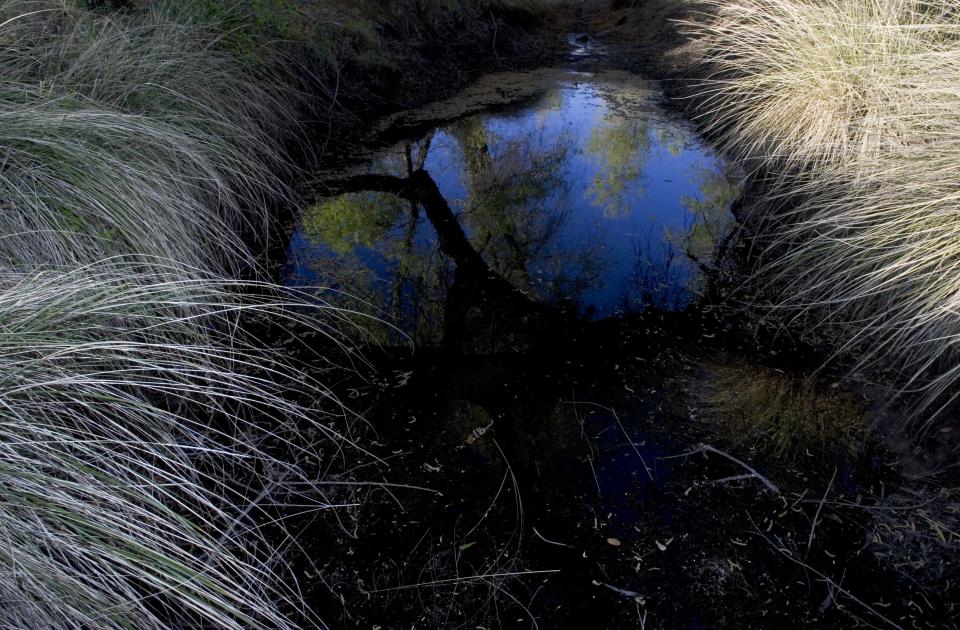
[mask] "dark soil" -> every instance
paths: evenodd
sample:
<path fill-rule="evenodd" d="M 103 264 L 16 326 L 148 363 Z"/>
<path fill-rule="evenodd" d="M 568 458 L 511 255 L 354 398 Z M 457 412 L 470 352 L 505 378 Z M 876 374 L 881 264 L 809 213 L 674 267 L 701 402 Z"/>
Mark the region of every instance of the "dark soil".
<path fill-rule="evenodd" d="M 457 357 L 446 353 L 415 356 L 396 351 L 377 356 L 383 382 L 356 389 L 356 400 L 364 407 L 386 465 L 378 473 L 388 480 L 420 488 L 387 487 L 370 494 L 339 533 L 321 525 L 299 537 L 305 549 L 315 549 L 324 584 L 316 582 L 310 594 L 329 621 L 337 610 L 342 627 L 642 627 L 685 628 L 848 627 L 856 617 L 877 624 L 876 615 L 936 620 L 939 614 L 929 610 L 918 616 L 901 594 L 915 587 L 884 570 L 865 548 L 869 512 L 839 507 L 879 494 L 887 472 L 880 453 L 851 460 L 830 453 L 810 454 L 808 461 L 782 462 L 747 452 L 736 453 L 761 469 L 781 494 L 769 493 L 758 479 L 716 480 L 742 476 L 746 470 L 720 456 L 694 452 L 700 442 L 718 442 L 701 395 L 711 375 L 702 365 L 730 351 L 726 343 L 705 340 L 724 331 L 714 318 L 692 312 L 595 323 L 571 329 L 562 341 L 521 354 Z"/>

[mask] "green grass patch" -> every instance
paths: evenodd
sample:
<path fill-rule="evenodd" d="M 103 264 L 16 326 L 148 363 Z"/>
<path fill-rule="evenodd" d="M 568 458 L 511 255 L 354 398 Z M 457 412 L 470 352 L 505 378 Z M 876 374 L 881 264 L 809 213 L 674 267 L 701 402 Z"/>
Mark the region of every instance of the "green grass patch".
<path fill-rule="evenodd" d="M 837 455 L 854 455 L 862 448 L 869 426 L 861 403 L 838 385 L 830 386 L 814 378 L 788 374 L 774 369 L 738 363 L 718 368 L 708 402 L 724 441 L 738 447 L 751 447 L 788 461 L 795 461 L 804 454 L 813 454 L 828 459 Z"/>

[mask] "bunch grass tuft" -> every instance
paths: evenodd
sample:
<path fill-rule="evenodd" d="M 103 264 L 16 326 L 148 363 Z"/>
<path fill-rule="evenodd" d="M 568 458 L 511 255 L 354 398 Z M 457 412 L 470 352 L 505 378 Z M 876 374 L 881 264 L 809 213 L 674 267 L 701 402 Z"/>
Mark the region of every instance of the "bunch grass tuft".
<path fill-rule="evenodd" d="M 699 59 L 710 70 L 696 97 L 700 118 L 730 153 L 749 166 L 769 196 L 756 215 L 766 255 L 760 268 L 765 287 L 774 291 L 780 307 L 804 319 L 812 328 L 836 333 L 860 367 L 893 366 L 899 391 L 919 393 L 916 418 L 922 417 L 921 430 L 928 429 L 937 411 L 956 397 L 960 365 L 960 40 L 960 11 L 951 0 L 721 0 L 712 2 L 712 15 L 685 26 L 700 40 Z"/>
<path fill-rule="evenodd" d="M 332 427 L 345 412 L 328 389 L 254 335 L 251 322 L 300 330 L 322 340 L 331 368 L 343 350 L 339 313 L 315 297 L 260 281 L 248 241 L 267 232 L 271 206 L 292 199 L 283 177 L 289 170 L 281 144 L 294 132 L 298 99 L 272 77 L 270 66 L 227 52 L 209 18 L 193 20 L 183 7 L 94 14 L 61 0 L 0 0 L 0 322 L 0 627 L 166 628 L 170 627 L 291 628 L 301 621 L 320 623 L 307 608 L 285 563 L 283 512 L 329 508 L 321 485 L 333 453 L 355 447 Z"/>
<path fill-rule="evenodd" d="M 301 295 L 276 295 L 274 286 L 237 283 L 211 277 L 184 279 L 180 266 L 104 263 L 72 270 L 0 274 L 0 541 L 0 624 L 4 627 L 167 627 L 212 624 L 218 627 L 293 627 L 290 614 L 306 615 L 293 584 L 284 585 L 277 541 L 259 530 L 271 507 L 288 503 L 326 508 L 321 496 L 309 493 L 316 472 L 297 464 L 320 457 L 320 443 L 350 444 L 322 423 L 323 413 L 303 401 L 332 398 L 332 393 L 237 331 L 252 316 L 301 321 L 323 334 L 338 336 L 308 313 L 291 311 L 288 305 L 305 302 Z M 300 440 L 310 428 L 319 436 L 309 441 Z"/>
<path fill-rule="evenodd" d="M 191 21 L 183 9 L 95 15 L 52 0 L 6 0 L 0 4 L 0 71 L 5 79 L 0 88 L 0 197 L 4 206 L 0 244 L 0 264 L 12 267 L 81 264 L 118 255 L 158 256 L 184 263 L 187 268 L 234 270 L 251 260 L 242 238 L 266 234 L 267 207 L 289 193 L 281 178 L 287 164 L 280 143 L 291 134 L 298 104 L 294 95 L 266 77 L 267 70 L 217 47 L 217 34 L 206 21 Z"/>

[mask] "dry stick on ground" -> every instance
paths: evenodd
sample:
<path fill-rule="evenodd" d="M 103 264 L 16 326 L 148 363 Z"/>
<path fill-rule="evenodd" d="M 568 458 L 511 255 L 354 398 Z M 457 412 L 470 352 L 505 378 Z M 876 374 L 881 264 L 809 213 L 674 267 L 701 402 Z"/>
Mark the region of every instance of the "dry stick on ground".
<path fill-rule="evenodd" d="M 595 582 L 595 584 L 605 587 L 610 590 L 617 594 L 627 598 L 634 599 L 641 597 L 640 593 L 623 588 L 612 585 L 604 582 Z"/>
<path fill-rule="evenodd" d="M 585 421 L 580 415 L 576 407 L 576 401 L 574 400 L 573 404 L 575 416 L 580 427 L 580 433 L 581 437 L 586 443 L 590 452 L 587 456 L 587 461 L 591 469 L 592 475 L 594 479 L 598 497 L 602 497 L 603 493 L 599 483 L 599 481 L 594 464 L 594 450 L 589 438 L 585 432 Z"/>
<path fill-rule="evenodd" d="M 721 479 L 713 480 L 708 483 L 725 483 L 731 481 L 741 480 L 753 478 L 761 482 L 768 490 L 777 495 L 781 494 L 779 488 L 767 478 L 761 474 L 755 469 L 739 459 L 708 444 L 701 443 L 694 449 L 690 451 L 679 455 L 664 457 L 659 459 L 669 459 L 694 455 L 700 453 L 713 453 L 721 456 L 743 468 L 749 474 L 726 477 Z"/>
<path fill-rule="evenodd" d="M 577 550 L 582 551 L 581 549 L 572 545 L 567 544 L 554 541 L 546 538 L 534 527 L 532 532 L 543 541 L 548 544 Z"/>
<path fill-rule="evenodd" d="M 467 576 L 437 580 L 368 591 L 368 593 L 373 594 L 418 588 L 428 586 L 432 586 L 452 584 L 481 580 L 482 581 L 492 578 L 507 577 L 520 577 L 532 575 L 552 574 L 561 572 L 558 568 L 553 570 L 537 570 L 510 572 L 504 572 L 481 575 Z"/>
<path fill-rule="evenodd" d="M 754 533 L 763 539 L 781 555 L 785 558 L 809 571 L 823 580 L 827 587 L 833 592 L 842 594 L 890 626 L 898 630 L 903 630 L 903 627 L 882 614 L 874 608 L 845 589 L 825 574 L 793 556 L 790 552 L 778 545 L 761 531 L 751 517 L 751 520 L 755 529 Z"/>
<path fill-rule="evenodd" d="M 805 558 L 809 555 L 815 534 L 815 532 L 823 506 L 835 480 L 837 468 L 835 467 L 829 483 L 825 492 L 821 500 L 818 505 L 811 527 L 805 553 Z"/>
<path fill-rule="evenodd" d="M 577 404 L 583 404 L 593 406 L 611 413 L 619 426 L 628 443 L 640 460 L 650 480 L 653 481 L 652 469 L 648 466 L 636 445 L 630 437 L 618 415 L 614 409 L 592 402 L 579 402 L 575 401 L 563 401 L 567 404 L 572 404 L 575 408 Z"/>

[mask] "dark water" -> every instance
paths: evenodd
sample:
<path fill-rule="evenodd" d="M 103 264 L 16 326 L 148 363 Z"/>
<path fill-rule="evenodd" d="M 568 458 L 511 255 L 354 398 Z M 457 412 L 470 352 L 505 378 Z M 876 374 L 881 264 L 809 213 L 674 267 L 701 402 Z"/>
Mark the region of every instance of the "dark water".
<path fill-rule="evenodd" d="M 721 159 L 697 137 L 690 123 L 666 111 L 656 86 L 626 73 L 556 73 L 523 103 L 443 122 L 381 152 L 359 169 L 325 175 L 328 183 L 358 171 L 403 176 L 422 166 L 436 183 L 471 243 L 495 272 L 530 298 L 596 319 L 618 316 L 654 307 L 671 310 L 685 308 L 703 289 L 699 265 L 710 265 L 714 250 L 734 225 L 728 209 L 737 192 Z M 444 313 L 444 299 L 452 281 L 452 263 L 438 251 L 436 230 L 413 203 L 386 192 L 354 191 L 317 200 L 290 242 L 285 282 L 290 285 L 323 285 L 339 289 L 370 304 L 379 314 L 424 343 L 437 339 Z"/>

